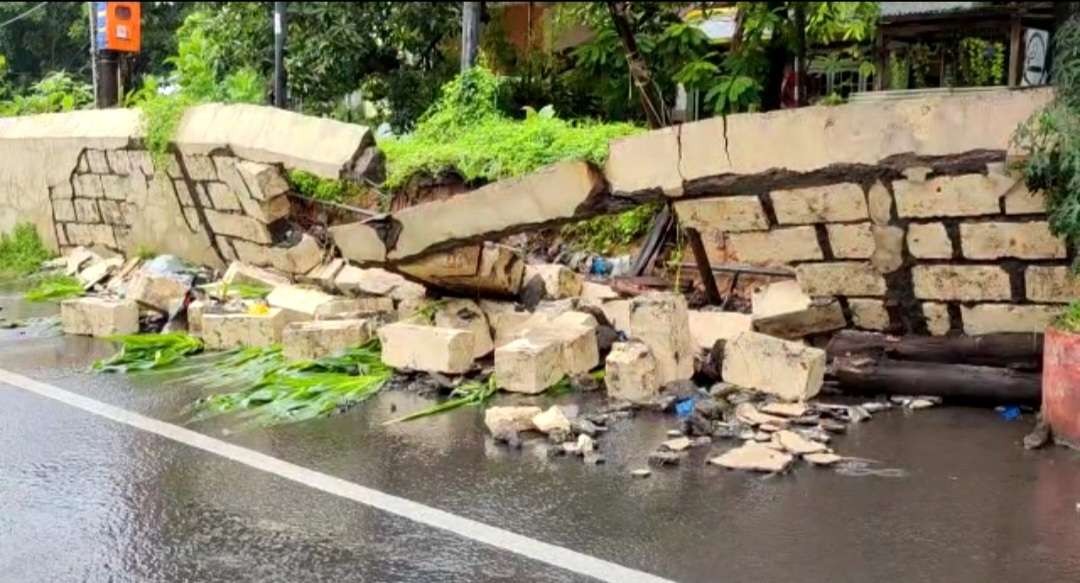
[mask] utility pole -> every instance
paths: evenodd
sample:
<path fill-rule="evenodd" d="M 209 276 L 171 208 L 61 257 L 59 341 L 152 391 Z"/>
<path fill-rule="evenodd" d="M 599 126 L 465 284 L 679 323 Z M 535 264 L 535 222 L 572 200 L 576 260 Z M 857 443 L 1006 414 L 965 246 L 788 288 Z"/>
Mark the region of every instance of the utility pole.
<path fill-rule="evenodd" d="M 274 27 L 274 106 L 282 109 L 287 108 L 286 70 L 284 64 L 284 52 L 286 40 L 286 2 L 274 2 L 274 13 L 273 17 Z"/>
<path fill-rule="evenodd" d="M 89 51 L 90 55 L 90 65 L 92 77 L 92 86 L 96 102 L 98 91 L 98 75 L 96 59 L 97 46 L 96 43 L 96 19 L 94 3 L 93 1 L 86 2 L 88 11 L 89 25 L 90 47 Z"/>
<path fill-rule="evenodd" d="M 473 67 L 477 60 L 481 14 L 481 2 L 463 2 L 462 17 L 462 40 L 461 63 L 461 71 L 464 72 Z"/>

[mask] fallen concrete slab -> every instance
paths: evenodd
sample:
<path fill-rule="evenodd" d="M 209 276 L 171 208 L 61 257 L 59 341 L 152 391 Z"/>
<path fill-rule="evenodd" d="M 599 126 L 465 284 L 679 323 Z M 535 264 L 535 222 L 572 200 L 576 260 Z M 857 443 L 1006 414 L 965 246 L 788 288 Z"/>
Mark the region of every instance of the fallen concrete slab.
<path fill-rule="evenodd" d="M 826 363 L 826 354 L 824 350 L 754 332 L 744 332 L 726 344 L 722 373 L 725 381 L 744 387 L 757 389 L 788 401 L 797 401 L 809 399 L 817 394 L 823 382 Z"/>
<path fill-rule="evenodd" d="M 460 374 L 466 372 L 472 367 L 474 351 L 474 335 L 468 331 L 399 322 L 383 326 L 377 331 L 382 347 L 382 359 L 383 363 L 394 368 L 453 374 Z"/>
<path fill-rule="evenodd" d="M 293 322 L 284 327 L 282 340 L 284 356 L 291 360 L 312 360 L 340 353 L 349 348 L 361 345 L 372 337 L 372 321 L 368 319 L 345 319 L 308 322 Z"/>
<path fill-rule="evenodd" d="M 202 317 L 202 338 L 208 350 L 226 350 L 245 347 L 267 347 L 281 342 L 284 328 L 290 321 L 289 313 L 279 308 L 269 308 L 266 314 L 230 313 L 204 313 Z"/>
<path fill-rule="evenodd" d="M 135 302 L 115 300 L 93 297 L 66 300 L 61 303 L 61 320 L 62 330 L 66 334 L 102 337 L 125 334 L 133 334 L 139 332 L 139 310 Z"/>
<path fill-rule="evenodd" d="M 653 399 L 659 392 L 660 385 L 657 363 L 647 345 L 641 342 L 615 342 L 605 361 L 605 376 L 604 381 L 609 398 L 625 400 L 634 403 L 644 403 Z"/>

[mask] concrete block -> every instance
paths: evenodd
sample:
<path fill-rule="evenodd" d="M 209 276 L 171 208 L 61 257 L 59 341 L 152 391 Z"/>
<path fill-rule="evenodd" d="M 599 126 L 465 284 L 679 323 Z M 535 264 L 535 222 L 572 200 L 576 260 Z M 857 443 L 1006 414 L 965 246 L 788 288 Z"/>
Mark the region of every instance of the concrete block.
<path fill-rule="evenodd" d="M 222 278 L 223 282 L 230 285 L 236 283 L 255 285 L 272 288 L 283 285 L 288 285 L 292 282 L 285 276 L 268 270 L 238 262 L 232 262 L 229 266 Z"/>
<path fill-rule="evenodd" d="M 869 215 L 865 196 L 860 185 L 852 183 L 840 183 L 828 185 L 788 190 L 777 190 L 770 193 L 779 224 L 800 224 L 857 221 L 867 219 Z"/>
<path fill-rule="evenodd" d="M 751 315 L 734 312 L 688 310 L 688 316 L 689 329 L 695 346 L 699 352 L 710 350 L 718 340 L 731 340 L 741 332 L 751 330 Z"/>
<path fill-rule="evenodd" d="M 364 222 L 354 222 L 329 227 L 328 231 L 331 239 L 340 251 L 342 256 L 351 261 L 359 263 L 383 263 L 386 259 L 386 248 L 376 229 L 371 225 Z"/>
<path fill-rule="evenodd" d="M 639 342 L 615 342 L 605 361 L 605 384 L 608 397 L 638 403 L 648 402 L 658 395 L 661 384 L 656 360 L 646 345 Z"/>
<path fill-rule="evenodd" d="M 320 316 L 328 316 L 333 314 L 354 311 L 358 310 L 358 305 L 353 299 L 330 295 L 316 289 L 290 285 L 282 285 L 274 288 L 267 297 L 266 301 L 270 306 L 280 308 L 289 312 L 293 319 L 313 319 Z"/>
<path fill-rule="evenodd" d="M 1025 293 L 1028 300 L 1037 302 L 1060 303 L 1068 303 L 1080 297 L 1080 277 L 1075 276 L 1067 266 L 1050 266 L 1034 265 L 1026 267 L 1025 274 Z"/>
<path fill-rule="evenodd" d="M 190 281 L 183 280 L 176 277 L 157 275 L 146 272 L 139 272 L 133 278 L 127 289 L 127 297 L 142 305 L 167 314 L 180 307 L 184 301 L 191 286 Z"/>
<path fill-rule="evenodd" d="M 96 224 L 71 223 L 66 225 L 66 232 L 70 243 L 75 245 L 96 246 L 111 248 L 116 248 L 117 244 L 112 227 L 108 225 Z"/>
<path fill-rule="evenodd" d="M 923 302 L 922 309 L 929 333 L 934 336 L 942 336 L 947 334 L 951 328 L 951 318 L 946 304 L 933 302 Z"/>
<path fill-rule="evenodd" d="M 606 318 L 616 330 L 630 335 L 630 313 L 631 299 L 619 299 L 621 300 L 608 301 L 603 304 L 601 308 Z"/>
<path fill-rule="evenodd" d="M 96 199 L 91 199 L 75 198 L 74 203 L 76 217 L 79 222 L 90 223 L 100 223 L 102 219 Z"/>
<path fill-rule="evenodd" d="M 595 327 L 571 323 L 554 321 L 549 325 L 524 331 L 522 337 L 530 340 L 537 344 L 553 344 L 557 346 L 560 352 L 558 369 L 564 374 L 571 375 L 586 373 L 597 367 L 599 363 L 599 355 Z"/>
<path fill-rule="evenodd" d="M 675 381 L 688 379 L 693 375 L 696 350 L 690 333 L 688 312 L 685 298 L 681 294 L 653 292 L 639 296 L 631 300 L 630 313 L 630 328 L 632 337 L 645 343 L 656 360 L 658 379 L 662 385 Z"/>
<path fill-rule="evenodd" d="M 560 407 L 554 405 L 545 410 L 533 416 L 532 423 L 538 432 L 547 434 L 553 432 L 560 432 L 567 435 L 571 430 L 571 423 Z"/>
<path fill-rule="evenodd" d="M 285 194 L 289 191 L 289 184 L 278 167 L 251 161 L 238 161 L 235 168 L 247 186 L 247 191 L 251 198 L 257 201 L 267 202 Z"/>
<path fill-rule="evenodd" d="M 334 282 L 336 278 L 346 264 L 344 260 L 340 258 L 335 258 L 326 263 L 318 265 L 308 272 L 297 277 L 297 281 L 302 284 L 317 286 L 325 291 L 335 291 Z"/>
<path fill-rule="evenodd" d="M 110 173 L 110 169 L 107 160 L 105 152 L 97 149 L 87 149 L 85 152 L 85 156 L 88 166 L 89 172 L 96 174 L 106 174 Z"/>
<path fill-rule="evenodd" d="M 678 169 L 680 128 L 670 127 L 652 131 L 646 134 L 612 141 L 609 147 L 610 151 L 604 169 L 604 174 L 614 193 L 625 195 L 658 190 L 666 196 L 677 197 L 682 195 L 683 181 Z"/>
<path fill-rule="evenodd" d="M 1000 175 L 967 174 L 956 176 L 943 176 L 924 181 L 899 180 L 892 183 L 899 217 L 906 218 L 994 215 L 1000 212 L 999 200 L 1012 185 L 1012 181 Z"/>
<path fill-rule="evenodd" d="M 541 408 L 533 406 L 518 406 L 514 407 L 502 406 L 495 406 L 484 409 L 484 423 L 491 435 L 506 435 L 535 429 L 532 419 L 541 412 Z"/>
<path fill-rule="evenodd" d="M 501 388 L 510 392 L 530 394 L 539 394 L 557 382 L 567 374 L 562 368 L 562 351 L 558 342 L 550 340 L 526 337 L 514 340 L 496 349 L 494 359 L 496 380 Z"/>
<path fill-rule="evenodd" d="M 812 334 L 837 330 L 845 327 L 847 323 L 840 305 L 836 298 L 819 297 L 813 299 L 806 308 L 784 313 L 779 313 L 763 318 L 754 317 L 753 322 L 753 329 L 758 332 L 781 338 L 796 339 Z"/>
<path fill-rule="evenodd" d="M 975 335 L 1005 332 L 1032 332 L 1041 333 L 1065 310 L 1063 305 L 1047 305 L 977 304 L 972 306 L 961 305 L 961 315 L 964 333 L 968 335 Z"/>
<path fill-rule="evenodd" d="M 848 300 L 848 304 L 851 311 L 854 325 L 859 328 L 880 331 L 886 330 L 890 327 L 891 321 L 889 314 L 882 300 L 853 298 Z"/>
<path fill-rule="evenodd" d="M 803 401 L 811 398 L 817 394 L 823 382 L 826 363 L 826 354 L 824 350 L 754 332 L 744 332 L 725 345 L 725 351 L 722 376 L 726 382 L 772 394 L 786 401 Z"/>
<path fill-rule="evenodd" d="M 202 337 L 207 349 L 214 350 L 227 350 L 244 347 L 265 347 L 281 342 L 284 328 L 291 320 L 286 312 L 278 308 L 270 308 L 268 312 L 260 315 L 244 313 L 204 313 L 202 317 Z"/>
<path fill-rule="evenodd" d="M 237 195 L 230 189 L 228 185 L 222 182 L 209 182 L 202 185 L 203 190 L 212 203 L 213 208 L 218 210 L 233 211 L 239 211 L 243 208 Z"/>
<path fill-rule="evenodd" d="M 133 301 L 120 301 L 94 297 L 80 298 L 61 301 L 61 317 L 62 329 L 65 334 L 105 337 L 115 335 L 139 333 L 139 309 Z"/>
<path fill-rule="evenodd" d="M 308 322 L 292 322 L 284 328 L 282 342 L 284 356 L 291 360 L 308 359 L 312 360 L 340 353 L 350 348 L 364 344 L 372 337 L 371 321 L 367 319 L 344 319 Z"/>
<path fill-rule="evenodd" d="M 796 267 L 798 282 L 807 293 L 814 296 L 824 295 L 883 296 L 886 291 L 886 283 L 881 274 L 875 270 L 869 262 L 847 261 L 849 262 L 835 262 L 803 264 Z"/>
<path fill-rule="evenodd" d="M 999 266 L 943 265 L 916 265 L 912 270 L 915 297 L 921 299 L 969 301 L 990 300 L 1011 300 L 1011 287 L 1008 273 Z"/>
<path fill-rule="evenodd" d="M 452 299 L 445 301 L 436 311 L 434 317 L 435 326 L 469 331 L 474 334 L 474 358 L 481 358 L 492 352 L 495 348 L 487 318 L 484 312 L 475 301 L 464 299 Z"/>
<path fill-rule="evenodd" d="M 188 324 L 188 334 L 195 336 L 201 336 L 203 328 L 202 318 L 208 308 L 208 303 L 202 300 L 194 300 L 188 304 L 186 315 Z"/>
<path fill-rule="evenodd" d="M 812 300 L 810 296 L 804 292 L 798 282 L 794 280 L 784 280 L 757 287 L 751 293 L 752 316 L 756 319 L 765 318 L 776 315 L 800 311 L 809 308 Z"/>
<path fill-rule="evenodd" d="M 903 265 L 903 249 L 905 232 L 902 228 L 894 226 L 873 226 L 872 233 L 874 244 L 874 251 L 870 259 L 871 265 L 879 272 L 884 274 L 894 272 Z"/>
<path fill-rule="evenodd" d="M 455 374 L 467 372 L 471 368 L 473 361 L 475 335 L 468 331 L 404 323 L 400 322 L 383 326 L 377 331 L 382 347 L 382 360 L 384 364 L 396 368 Z"/>
<path fill-rule="evenodd" d="M 851 259 L 867 259 L 873 255 L 875 247 L 874 238 L 870 222 L 851 224 L 827 224 L 828 235 L 833 254 L 836 258 Z"/>
<path fill-rule="evenodd" d="M 796 261 L 824 259 L 814 228 L 809 226 L 782 228 L 767 231 L 730 234 L 726 236 L 726 245 L 730 260 L 754 264 L 778 265 Z"/>
<path fill-rule="evenodd" d="M 581 290 L 580 299 L 583 303 L 590 305 L 600 306 L 606 301 L 620 299 L 619 295 L 611 286 L 589 281 L 583 281 Z"/>
<path fill-rule="evenodd" d="M 1009 257 L 1024 259 L 1037 259 L 1066 258 L 1066 249 L 1064 241 L 1051 233 L 1047 221 L 1032 221 L 1019 223 L 1001 222 L 965 223 L 960 225 L 961 246 L 964 257 L 971 259 L 997 259 Z"/>
<path fill-rule="evenodd" d="M 680 222 L 684 226 L 694 228 L 702 232 L 713 230 L 725 232 L 762 231 L 769 229 L 769 222 L 758 196 L 729 196 L 725 197 L 682 200 L 675 203 L 674 207 Z"/>
<path fill-rule="evenodd" d="M 232 214 L 205 208 L 204 212 L 208 223 L 214 234 L 234 237 L 256 243 L 265 244 L 272 244 L 271 235 L 266 225 L 252 218 L 239 214 Z"/>
<path fill-rule="evenodd" d="M 334 283 L 335 287 L 339 292 L 360 296 L 387 296 L 397 300 L 414 299 L 420 299 L 426 296 L 426 289 L 421 285 L 409 281 L 402 276 L 380 268 L 363 269 L 352 266 L 345 266 L 339 273 Z"/>
<path fill-rule="evenodd" d="M 580 296 L 583 285 L 583 277 L 579 274 L 562 265 L 552 264 L 542 264 L 538 265 L 525 265 L 524 280 L 526 284 L 535 278 L 539 278 L 543 283 L 546 297 L 552 299 L 560 299 Z"/>
<path fill-rule="evenodd" d="M 929 223 L 921 224 L 913 223 L 908 225 L 907 240 L 908 249 L 912 256 L 921 259 L 947 259 L 953 257 L 953 246 L 943 223 Z"/>

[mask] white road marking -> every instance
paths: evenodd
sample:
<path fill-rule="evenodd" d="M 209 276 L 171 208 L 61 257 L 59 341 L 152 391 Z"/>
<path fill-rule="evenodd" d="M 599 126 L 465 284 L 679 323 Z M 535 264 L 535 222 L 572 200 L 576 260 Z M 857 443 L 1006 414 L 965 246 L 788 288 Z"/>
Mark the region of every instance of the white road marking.
<path fill-rule="evenodd" d="M 604 581 L 619 582 L 665 582 L 669 580 L 558 546 L 550 544 L 360 485 L 288 462 L 187 429 L 98 401 L 0 368 L 0 383 L 4 383 L 85 411 L 234 461 L 265 472 L 396 515 L 565 570 Z"/>

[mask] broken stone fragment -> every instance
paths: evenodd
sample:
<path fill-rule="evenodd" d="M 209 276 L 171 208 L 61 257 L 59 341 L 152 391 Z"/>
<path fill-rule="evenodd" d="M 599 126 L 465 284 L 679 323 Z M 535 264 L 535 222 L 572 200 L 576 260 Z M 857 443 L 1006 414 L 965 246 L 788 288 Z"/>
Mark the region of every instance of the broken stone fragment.
<path fill-rule="evenodd" d="M 647 462 L 648 461 L 649 465 L 656 466 L 678 465 L 683 457 L 679 453 L 668 451 L 654 451 L 649 454 Z"/>
<path fill-rule="evenodd" d="M 312 360 L 339 353 L 349 348 L 361 345 L 369 340 L 372 334 L 371 321 L 364 319 L 347 319 L 309 322 L 298 322 L 290 323 L 284 328 L 282 342 L 284 356 L 291 360 Z"/>
<path fill-rule="evenodd" d="M 826 363 L 826 354 L 824 350 L 754 332 L 743 332 L 732 341 L 726 343 L 723 370 L 724 381 L 768 393 L 787 401 L 805 401 L 818 393 L 823 383 Z"/>
<path fill-rule="evenodd" d="M 195 300 L 189 303 L 186 314 L 188 326 L 188 334 L 195 336 L 201 336 L 202 332 L 202 318 L 208 305 L 204 300 Z"/>
<path fill-rule="evenodd" d="M 797 339 L 812 334 L 826 332 L 841 329 L 846 326 L 846 320 L 838 300 L 831 298 L 813 298 L 808 307 L 797 311 L 781 313 L 753 320 L 753 329 L 762 333 L 786 339 Z"/>
<path fill-rule="evenodd" d="M 244 347 L 266 347 L 281 342 L 283 331 L 290 319 L 286 311 L 279 308 L 270 308 L 266 314 L 228 313 L 205 313 L 202 317 L 202 337 L 207 348 L 211 350 L 227 350 Z"/>
<path fill-rule="evenodd" d="M 439 327 L 466 330 L 474 334 L 474 358 L 481 358 L 489 354 L 494 350 L 494 346 L 488 321 L 486 315 L 477 303 L 471 300 L 463 299 L 451 299 L 444 302 L 436 311 L 434 317 L 434 324 Z"/>
<path fill-rule="evenodd" d="M 527 337 L 515 340 L 500 347 L 495 350 L 495 376 L 500 387 L 508 391 L 529 394 L 539 394 L 559 381 L 566 373 L 562 368 L 562 348 L 558 342 Z"/>
<path fill-rule="evenodd" d="M 798 282 L 794 280 L 785 280 L 758 287 L 753 290 L 751 295 L 752 311 L 752 317 L 756 319 L 767 318 L 775 315 L 801 311 L 809 307 L 812 299 L 802 289 Z"/>
<path fill-rule="evenodd" d="M 631 300 L 627 299 L 604 302 L 601 308 L 608 321 L 618 331 L 628 335 L 630 334 L 630 310 Z"/>
<path fill-rule="evenodd" d="M 540 343 L 551 343 L 559 346 L 560 356 L 559 369 L 563 374 L 572 376 L 589 372 L 599 364 L 599 355 L 596 337 L 595 329 L 590 327 L 575 325 L 567 325 L 559 326 L 551 325 L 525 332 L 523 337 L 528 338 Z"/>
<path fill-rule="evenodd" d="M 613 290 L 610 286 L 590 281 L 583 281 L 580 296 L 582 302 L 589 305 L 602 306 L 606 301 L 620 299 L 619 294 Z"/>
<path fill-rule="evenodd" d="M 267 303 L 272 307 L 280 308 L 288 312 L 291 320 L 315 319 L 342 313 L 358 311 L 359 307 L 355 300 L 327 294 L 317 289 L 291 285 L 285 285 L 274 288 L 266 298 Z"/>
<path fill-rule="evenodd" d="M 328 292 L 335 291 L 334 282 L 337 276 L 346 265 L 344 259 L 336 258 L 326 263 L 318 265 L 310 271 L 303 275 L 296 278 L 299 283 L 316 286 Z"/>
<path fill-rule="evenodd" d="M 139 332 L 139 309 L 135 302 L 114 300 L 92 297 L 65 300 L 61 302 L 61 318 L 62 330 L 66 334 L 100 337 L 122 334 L 133 334 Z"/>
<path fill-rule="evenodd" d="M 145 306 L 167 314 L 171 313 L 181 306 L 186 297 L 191 285 L 190 278 L 183 278 L 172 275 L 157 275 L 143 271 L 137 274 L 132 280 L 127 289 L 127 297 Z"/>
<path fill-rule="evenodd" d="M 269 288 L 273 288 L 282 285 L 288 285 L 291 283 L 289 279 L 283 275 L 261 268 L 239 262 L 232 262 L 229 266 L 222 278 L 222 282 L 228 285 L 239 284 L 244 284 L 261 286 Z"/>
<path fill-rule="evenodd" d="M 237 163 L 236 168 L 243 179 L 251 197 L 259 201 L 267 201 L 287 193 L 289 189 L 288 183 L 278 167 L 270 165 L 245 160 Z"/>
<path fill-rule="evenodd" d="M 630 335 L 648 346 L 656 364 L 658 382 L 662 385 L 675 381 L 691 378 L 694 372 L 694 356 L 696 352 L 689 328 L 688 312 L 685 298 L 680 294 L 661 292 L 653 292 L 639 296 L 631 301 L 629 319 Z"/>
<path fill-rule="evenodd" d="M 402 276 L 380 268 L 374 268 L 364 269 L 352 266 L 345 266 L 339 273 L 334 283 L 336 289 L 342 293 L 358 296 L 388 296 L 398 301 L 421 299 L 426 296 L 426 289 L 421 285 L 407 280 Z"/>
<path fill-rule="evenodd" d="M 827 466 L 832 465 L 840 461 L 844 458 L 836 454 L 828 452 L 823 452 L 819 453 L 810 453 L 803 456 L 805 460 L 813 465 L 822 466 Z"/>
<path fill-rule="evenodd" d="M 646 478 L 651 476 L 651 470 L 643 468 L 639 468 L 631 471 L 630 473 L 632 477 L 639 478 Z"/>
<path fill-rule="evenodd" d="M 88 290 L 106 279 L 123 265 L 124 261 L 122 257 L 117 256 L 105 259 L 92 260 L 78 273 L 77 278 L 84 288 Z"/>
<path fill-rule="evenodd" d="M 554 431 L 571 432 L 571 422 L 559 406 L 553 406 L 542 412 L 538 413 L 532 418 L 532 422 L 536 429 L 542 433 L 548 434 Z"/>
<path fill-rule="evenodd" d="M 576 298 L 581 295 L 583 280 L 582 276 L 563 265 L 553 264 L 541 264 L 539 265 L 526 265 L 524 272 L 524 281 L 526 285 L 538 279 L 542 284 L 545 298 L 552 299 Z"/>
<path fill-rule="evenodd" d="M 595 441 L 592 437 L 582 434 L 577 437 L 576 445 L 577 443 L 578 451 L 582 454 L 586 454 L 596 451 L 596 446 Z"/>
<path fill-rule="evenodd" d="M 692 443 L 690 439 L 686 437 L 678 437 L 676 438 L 670 439 L 661 443 L 661 448 L 668 451 L 677 452 L 685 451 L 691 447 Z"/>
<path fill-rule="evenodd" d="M 495 435 L 523 432 L 534 429 L 532 419 L 542 411 L 539 407 L 531 406 L 519 406 L 515 407 L 499 406 L 485 408 L 484 417 L 484 422 L 489 432 Z"/>
<path fill-rule="evenodd" d="M 473 364 L 474 345 L 474 335 L 467 331 L 412 324 L 400 322 L 381 327 L 377 332 L 382 346 L 382 359 L 383 363 L 394 368 L 399 368 L 453 374 L 460 374 L 469 370 Z"/>
<path fill-rule="evenodd" d="M 708 463 L 731 469 L 765 472 L 780 472 L 787 468 L 793 461 L 793 456 L 770 448 L 764 445 L 752 443 L 748 443 L 740 447 L 732 449 L 716 457 L 709 459 Z"/>
<path fill-rule="evenodd" d="M 97 261 L 107 258 L 86 247 L 79 246 L 71 250 L 66 257 L 66 275 L 74 276 L 92 261 Z"/>
<path fill-rule="evenodd" d="M 795 403 L 772 402 L 762 406 L 759 408 L 761 412 L 768 414 L 791 418 L 796 418 L 805 415 L 809 407 L 804 403 L 799 402 Z"/>
<path fill-rule="evenodd" d="M 648 347 L 641 342 L 616 342 L 605 360 L 605 384 L 609 398 L 625 400 L 634 403 L 643 403 L 651 401 L 658 394 L 660 386 L 656 362 Z"/>
<path fill-rule="evenodd" d="M 735 411 L 735 415 L 737 420 L 745 424 L 755 427 L 764 424 L 770 424 L 776 427 L 786 427 L 789 421 L 785 418 L 766 414 L 759 411 L 752 403 L 744 402 L 736 406 Z"/>
<path fill-rule="evenodd" d="M 698 351 L 708 351 L 716 344 L 717 340 L 731 340 L 741 332 L 752 330 L 751 315 L 734 312 L 688 310 L 688 320 L 691 336 Z"/>
<path fill-rule="evenodd" d="M 792 431 L 784 430 L 775 433 L 773 439 L 787 451 L 793 454 L 798 455 L 817 453 L 824 453 L 829 451 L 825 444 L 810 440 Z"/>
<path fill-rule="evenodd" d="M 423 258 L 398 265 L 397 269 L 415 278 L 445 289 L 473 294 L 489 294 L 505 296 L 513 296 L 519 293 L 525 272 L 525 262 L 523 254 L 515 248 L 490 242 L 468 245 L 443 253 L 430 255 Z"/>

